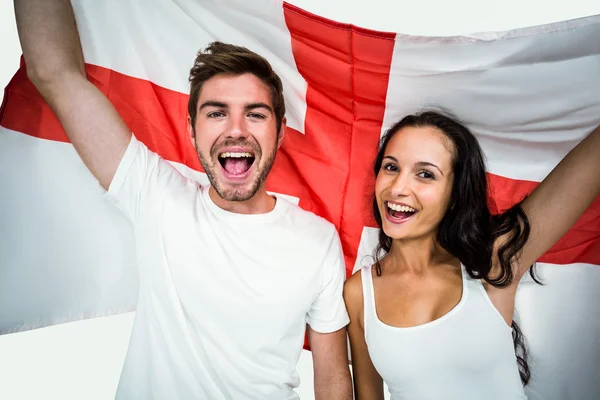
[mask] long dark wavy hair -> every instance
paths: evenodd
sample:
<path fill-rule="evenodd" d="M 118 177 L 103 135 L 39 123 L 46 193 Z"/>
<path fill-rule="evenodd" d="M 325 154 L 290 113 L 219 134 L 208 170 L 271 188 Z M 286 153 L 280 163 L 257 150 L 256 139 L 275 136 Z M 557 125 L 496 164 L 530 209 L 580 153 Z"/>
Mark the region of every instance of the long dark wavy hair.
<path fill-rule="evenodd" d="M 441 247 L 460 260 L 469 275 L 475 279 L 481 279 L 496 287 L 502 288 L 512 284 L 514 277 L 512 263 L 519 255 L 530 234 L 530 225 L 520 203 L 497 215 L 492 215 L 488 205 L 488 187 L 484 157 L 477 139 L 468 129 L 454 118 L 437 111 L 426 111 L 413 115 L 408 115 L 392 126 L 382 137 L 374 168 L 375 178 L 380 171 L 387 146 L 392 137 L 404 127 L 433 127 L 444 133 L 454 143 L 453 166 L 454 177 L 450 202 L 447 210 L 438 227 L 436 240 Z M 527 360 L 528 356 L 523 335 L 517 323 L 513 320 L 512 325 L 514 346 L 522 383 L 526 386 L 531 375 Z M 391 250 L 392 240 L 382 229 L 382 218 L 375 198 L 373 204 L 373 211 L 376 222 L 380 228 L 378 245 L 374 253 L 376 272 L 379 277 L 382 273 L 381 259 Z M 500 274 L 491 278 L 494 244 L 498 238 L 505 235 L 509 239 L 497 249 Z M 535 274 L 535 268 L 533 264 L 529 271 L 534 281 L 540 283 Z"/>

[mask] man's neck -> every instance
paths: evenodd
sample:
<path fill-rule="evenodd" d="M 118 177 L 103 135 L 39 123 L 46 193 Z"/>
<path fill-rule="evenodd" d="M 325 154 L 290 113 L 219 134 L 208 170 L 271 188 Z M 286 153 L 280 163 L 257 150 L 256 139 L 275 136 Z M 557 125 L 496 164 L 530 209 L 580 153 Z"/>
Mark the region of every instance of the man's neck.
<path fill-rule="evenodd" d="M 226 211 L 241 214 L 262 214 L 270 212 L 274 209 L 276 202 L 276 197 L 269 195 L 264 187 L 258 190 L 254 196 L 248 200 L 244 201 L 229 201 L 222 198 L 211 185 L 209 191 L 209 195 L 214 204 Z"/>

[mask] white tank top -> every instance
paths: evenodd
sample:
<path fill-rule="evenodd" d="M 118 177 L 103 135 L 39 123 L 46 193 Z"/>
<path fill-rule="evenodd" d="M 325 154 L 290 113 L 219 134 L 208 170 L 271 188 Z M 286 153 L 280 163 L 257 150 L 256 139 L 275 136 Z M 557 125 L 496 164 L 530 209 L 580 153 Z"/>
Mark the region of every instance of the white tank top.
<path fill-rule="evenodd" d="M 403 328 L 393 327 L 382 322 L 376 313 L 371 266 L 361 269 L 364 304 L 364 327 L 366 344 L 374 366 L 388 386 L 392 400 L 506 400 L 527 399 L 520 378 L 512 338 L 512 330 L 492 303 L 480 280 L 471 279 L 462 265 L 463 290 L 460 301 L 452 310 L 437 320 L 421 325 Z"/>

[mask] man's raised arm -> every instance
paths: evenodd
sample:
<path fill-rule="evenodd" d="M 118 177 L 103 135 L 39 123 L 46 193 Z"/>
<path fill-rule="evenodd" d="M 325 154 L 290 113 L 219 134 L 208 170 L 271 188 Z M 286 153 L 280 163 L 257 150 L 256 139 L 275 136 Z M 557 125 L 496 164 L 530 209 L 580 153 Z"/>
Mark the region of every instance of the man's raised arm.
<path fill-rule="evenodd" d="M 83 56 L 72 7 L 68 0 L 14 0 L 18 32 L 29 78 L 57 116 L 70 140 L 85 164 L 106 190 L 109 186 L 131 138 L 131 132 L 107 98 L 92 84 L 86 78 Z"/>

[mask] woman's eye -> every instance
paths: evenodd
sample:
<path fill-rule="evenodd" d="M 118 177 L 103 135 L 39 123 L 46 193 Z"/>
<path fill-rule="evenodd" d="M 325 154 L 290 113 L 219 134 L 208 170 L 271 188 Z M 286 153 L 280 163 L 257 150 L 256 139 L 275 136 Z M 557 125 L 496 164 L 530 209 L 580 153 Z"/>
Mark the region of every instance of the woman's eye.
<path fill-rule="evenodd" d="M 435 177 L 431 172 L 424 170 L 420 171 L 419 171 L 417 175 L 418 176 L 425 179 L 435 179 Z"/>
<path fill-rule="evenodd" d="M 397 166 L 391 163 L 390 163 L 383 165 L 383 169 L 390 172 L 394 172 L 398 171 L 398 170 Z"/>

